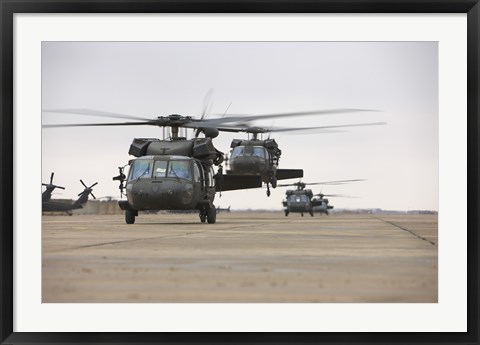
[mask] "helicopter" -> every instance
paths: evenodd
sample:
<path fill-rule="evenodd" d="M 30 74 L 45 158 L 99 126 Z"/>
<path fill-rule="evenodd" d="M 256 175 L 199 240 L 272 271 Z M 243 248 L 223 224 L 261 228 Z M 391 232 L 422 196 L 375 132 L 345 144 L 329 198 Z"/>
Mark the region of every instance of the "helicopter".
<path fill-rule="evenodd" d="M 89 187 L 86 186 L 84 182 L 81 179 L 80 181 L 84 187 L 84 190 L 78 194 L 79 198 L 72 204 L 68 204 L 60 202 L 51 201 L 50 199 L 43 201 L 46 190 L 42 195 L 42 212 L 52 212 L 56 211 L 67 212 L 75 209 L 79 209 L 83 208 L 83 204 L 87 202 L 90 195 L 95 199 L 96 199 L 92 192 L 94 186 L 98 184 L 98 181 Z M 52 175 L 51 180 L 49 185 L 45 184 L 41 184 L 47 186 L 47 189 L 52 186 L 53 172 Z M 60 188 L 59 186 L 55 186 L 56 188 Z M 66 188 L 61 187 L 62 190 Z"/>
<path fill-rule="evenodd" d="M 308 213 L 313 217 L 315 212 L 320 212 L 328 214 L 328 210 L 334 207 L 328 204 L 328 200 L 322 197 L 327 195 L 320 193 L 314 195 L 311 189 L 304 189 L 308 185 L 331 185 L 342 184 L 350 182 L 365 181 L 362 179 L 352 179 L 350 180 L 344 180 L 321 182 L 312 183 L 298 182 L 290 184 L 279 184 L 278 187 L 296 186 L 296 190 L 286 190 L 286 200 L 282 201 L 282 204 L 285 208 L 285 216 L 288 216 L 290 212 L 300 213 L 303 218 L 304 213 Z M 313 197 L 315 196 L 320 196 L 319 199 Z"/>
<path fill-rule="evenodd" d="M 320 194 L 316 194 L 313 196 L 317 196 L 320 198 L 313 198 L 312 200 L 313 208 L 313 212 L 316 213 L 324 214 L 329 215 L 329 210 L 335 208 L 331 205 L 329 205 L 329 200 L 324 196 L 333 197 L 338 197 L 355 198 L 351 196 L 342 195 L 338 194 L 328 194 L 318 193 Z"/>
<path fill-rule="evenodd" d="M 228 208 L 222 208 L 219 206 L 217 206 L 217 213 L 222 212 L 220 211 L 230 212 L 231 205 L 230 207 L 229 205 Z"/>
<path fill-rule="evenodd" d="M 50 201 L 51 197 L 53 191 L 57 188 L 64 190 L 65 190 L 65 187 L 60 186 L 56 185 L 53 184 L 54 172 L 52 172 L 51 175 L 49 184 L 43 183 L 42 182 L 42 186 L 46 186 L 46 190 L 42 193 L 42 203 L 49 201 Z"/>
<path fill-rule="evenodd" d="M 245 132 L 253 136 L 248 139 L 233 139 L 230 146 L 231 149 L 229 159 L 227 159 L 229 166 L 226 174 L 256 175 L 260 175 L 267 188 L 266 192 L 267 196 L 271 196 L 270 187 L 276 188 L 278 180 L 297 178 L 303 178 L 303 169 L 278 169 L 279 160 L 282 153 L 277 142 L 269 137 L 265 140 L 258 137 L 258 134 L 277 132 L 285 132 L 320 129 L 324 133 L 332 133 L 331 129 L 365 126 L 380 125 L 387 124 L 383 122 L 370 123 L 324 126 L 297 128 L 280 128 L 250 127 L 240 130 L 231 129 L 230 131 Z M 361 109 L 335 109 L 323 111 L 315 114 L 325 115 L 352 112 L 369 111 Z"/>

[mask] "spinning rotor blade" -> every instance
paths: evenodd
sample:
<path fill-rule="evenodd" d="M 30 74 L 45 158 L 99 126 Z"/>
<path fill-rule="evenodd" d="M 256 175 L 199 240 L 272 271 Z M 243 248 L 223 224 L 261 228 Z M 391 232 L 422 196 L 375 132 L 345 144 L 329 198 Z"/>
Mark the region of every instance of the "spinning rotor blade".
<path fill-rule="evenodd" d="M 151 119 L 138 117 L 123 114 L 101 111 L 89 109 L 53 109 L 51 110 L 47 109 L 42 112 L 58 113 L 78 115 L 82 115 L 113 118 L 123 119 L 138 120 L 143 120 L 148 121 Z"/>
<path fill-rule="evenodd" d="M 314 194 L 314 196 L 318 196 L 322 197 L 326 196 L 327 197 L 335 197 L 352 198 L 360 198 L 358 197 L 345 195 L 339 194 L 324 194 L 320 193 L 318 194 Z"/>
<path fill-rule="evenodd" d="M 248 116 L 249 115 L 235 115 L 226 117 L 207 120 L 211 125 L 218 124 L 234 122 L 247 122 L 252 121 L 272 118 L 291 117 L 296 116 L 319 115 L 328 115 L 344 113 L 357 112 L 374 112 L 379 110 L 357 109 L 332 109 L 328 110 L 319 110 L 299 112 L 269 114 Z"/>
<path fill-rule="evenodd" d="M 168 126 L 190 128 L 200 131 L 203 129 L 214 129 L 219 131 L 234 132 L 262 133 L 269 132 L 282 132 L 312 129 L 328 129 L 348 127 L 379 125 L 386 124 L 383 122 L 345 125 L 325 126 L 297 128 L 266 128 L 249 126 L 248 123 L 252 121 L 273 118 L 312 115 L 326 115 L 353 112 L 375 111 L 376 110 L 358 109 L 340 109 L 309 111 L 248 116 L 240 115 L 208 119 L 204 119 L 207 108 L 204 108 L 200 119 L 196 119 L 192 117 L 175 114 L 165 116 L 161 116 L 151 119 L 136 117 L 128 115 L 87 109 L 72 109 L 50 110 L 44 110 L 44 112 L 49 112 L 71 114 L 76 114 L 105 117 L 138 120 L 142 121 L 115 123 L 93 123 L 71 124 L 57 124 L 43 125 L 42 128 L 75 127 L 100 126 L 121 126 L 144 125 L 151 125 L 164 127 Z"/>
<path fill-rule="evenodd" d="M 288 184 L 277 184 L 277 187 L 298 186 L 296 185 L 329 185 L 342 184 L 346 183 L 351 182 L 365 181 L 365 179 L 350 179 L 352 180 L 347 180 L 329 181 L 313 183 L 303 182 L 299 182 Z"/>
<path fill-rule="evenodd" d="M 113 123 L 97 123 L 75 124 L 58 124 L 46 125 L 42 125 L 43 128 L 51 128 L 70 127 L 82 127 L 103 126 L 120 126 L 141 125 L 156 125 L 155 123 L 151 123 L 151 121 L 146 121 L 144 122 L 135 122 Z"/>
<path fill-rule="evenodd" d="M 260 133 L 267 133 L 284 132 L 299 131 L 320 129 L 320 131 L 324 129 L 328 131 L 322 131 L 322 133 L 329 133 L 342 132 L 340 131 L 329 131 L 327 130 L 337 128 L 356 127 L 365 126 L 386 125 L 386 122 L 376 122 L 374 123 L 352 124 L 343 125 L 321 126 L 310 127 L 288 128 L 273 128 L 251 127 L 246 127 L 248 128 L 240 127 L 236 128 L 235 126 L 227 127 L 217 127 L 218 131 L 233 132 Z"/>
<path fill-rule="evenodd" d="M 213 93 L 213 89 L 211 88 L 210 88 L 204 98 L 203 102 L 203 106 L 201 116 L 201 120 L 203 120 L 207 112 L 210 111 L 211 107 L 211 101 Z"/>

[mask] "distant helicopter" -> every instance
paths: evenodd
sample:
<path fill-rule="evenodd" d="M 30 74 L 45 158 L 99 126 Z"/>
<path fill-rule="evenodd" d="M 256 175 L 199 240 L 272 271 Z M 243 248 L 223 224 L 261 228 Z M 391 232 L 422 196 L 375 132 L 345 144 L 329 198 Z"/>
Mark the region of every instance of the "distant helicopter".
<path fill-rule="evenodd" d="M 314 212 L 325 212 L 328 216 L 328 210 L 333 208 L 333 206 L 328 205 L 328 199 L 323 199 L 324 194 L 316 194 L 314 195 L 311 189 L 304 189 L 308 185 L 329 185 L 342 184 L 350 182 L 365 181 L 362 179 L 354 179 L 350 180 L 344 180 L 321 182 L 312 183 L 298 182 L 290 184 L 279 184 L 278 187 L 296 186 L 296 190 L 286 190 L 286 200 L 282 201 L 282 204 L 285 208 L 285 216 L 288 216 L 290 212 L 297 213 L 301 213 L 301 217 L 305 213 L 309 213 L 313 218 Z M 316 195 L 320 195 L 320 199 L 312 198 Z"/>
<path fill-rule="evenodd" d="M 51 175 L 49 184 L 43 183 L 41 184 L 44 186 L 46 186 L 46 190 L 42 193 L 42 202 L 46 202 L 50 200 L 51 198 L 52 192 L 57 188 L 64 190 L 65 190 L 65 187 L 59 186 L 53 184 L 54 172 L 52 172 Z"/>
<path fill-rule="evenodd" d="M 320 198 L 313 198 L 312 200 L 313 208 L 313 212 L 316 213 L 329 215 L 329 210 L 333 209 L 334 207 L 335 206 L 329 205 L 329 200 L 324 196 L 333 197 L 340 197 L 355 198 L 351 196 L 342 195 L 338 194 L 328 194 L 318 193 L 320 194 L 316 194 L 313 196 L 317 196 Z"/>
<path fill-rule="evenodd" d="M 68 204 L 60 202 L 50 201 L 52 200 L 43 201 L 44 196 L 42 193 L 42 212 L 51 212 L 56 211 L 67 212 L 72 210 L 77 209 L 83 208 L 83 204 L 87 202 L 90 195 L 95 199 L 95 197 L 92 192 L 94 186 L 98 184 L 98 181 L 89 187 L 86 186 L 84 182 L 80 180 L 85 189 L 80 193 L 78 194 L 79 198 L 72 204 Z M 53 173 L 52 172 L 51 182 L 53 177 Z M 59 188 L 58 186 L 55 187 Z"/>
<path fill-rule="evenodd" d="M 239 130 L 233 129 L 224 131 L 239 132 L 245 132 L 253 135 L 251 139 L 232 139 L 230 156 L 227 160 L 229 167 L 226 174 L 256 175 L 260 175 L 267 188 L 266 193 L 268 197 L 271 194 L 269 186 L 276 189 L 278 180 L 297 178 L 303 178 L 303 169 L 278 169 L 279 161 L 282 152 L 279 148 L 277 142 L 269 137 L 264 140 L 258 138 L 258 134 L 264 133 L 281 132 L 285 132 L 320 129 L 326 131 L 333 129 L 352 127 L 379 125 L 384 125 L 385 122 L 324 126 L 297 128 L 282 128 L 250 127 Z M 321 115 L 366 111 L 361 109 L 335 109 L 314 113 Z"/>
<path fill-rule="evenodd" d="M 222 208 L 219 206 L 217 206 L 217 213 L 222 212 L 220 211 L 230 212 L 230 208 L 232 207 L 228 206 L 228 208 Z"/>

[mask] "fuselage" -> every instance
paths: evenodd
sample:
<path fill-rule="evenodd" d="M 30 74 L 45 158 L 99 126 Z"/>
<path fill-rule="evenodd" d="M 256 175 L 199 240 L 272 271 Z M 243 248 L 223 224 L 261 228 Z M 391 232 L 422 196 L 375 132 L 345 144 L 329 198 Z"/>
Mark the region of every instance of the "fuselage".
<path fill-rule="evenodd" d="M 229 164 L 231 173 L 242 175 L 260 175 L 263 182 L 268 182 L 271 176 L 275 176 L 276 165 L 274 165 L 270 157 L 269 151 L 262 146 L 252 145 L 241 145 L 236 147 L 231 151 Z"/>
<path fill-rule="evenodd" d="M 136 210 L 173 210 L 200 209 L 212 204 L 215 196 L 215 184 L 213 176 L 213 168 L 205 169 L 198 159 L 182 156 L 155 155 L 153 156 L 143 156 L 132 161 L 126 184 L 126 193 L 129 207 Z"/>
<path fill-rule="evenodd" d="M 312 204 L 309 197 L 302 191 L 293 191 L 292 193 L 287 196 L 286 202 L 284 202 L 284 204 L 289 212 L 310 212 L 312 209 Z"/>

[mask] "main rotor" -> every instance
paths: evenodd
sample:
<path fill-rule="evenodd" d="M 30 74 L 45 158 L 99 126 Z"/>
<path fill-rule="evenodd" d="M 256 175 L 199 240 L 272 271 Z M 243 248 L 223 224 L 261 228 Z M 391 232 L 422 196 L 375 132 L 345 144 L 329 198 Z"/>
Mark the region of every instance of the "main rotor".
<path fill-rule="evenodd" d="M 58 124 L 51 124 L 41 126 L 44 128 L 100 126 L 127 126 L 148 125 L 162 127 L 171 127 L 171 140 L 180 140 L 178 135 L 180 127 L 185 128 L 190 128 L 196 130 L 196 137 L 201 131 L 207 137 L 214 138 L 218 136 L 219 132 L 243 132 L 252 133 L 255 140 L 259 133 L 276 132 L 286 132 L 313 129 L 326 130 L 336 128 L 379 125 L 385 125 L 385 122 L 324 126 L 318 126 L 287 128 L 263 127 L 252 126 L 250 122 L 254 121 L 277 118 L 299 116 L 310 116 L 327 115 L 357 112 L 375 111 L 376 110 L 358 109 L 342 109 L 320 110 L 298 112 L 257 115 L 250 116 L 250 115 L 241 114 L 205 119 L 203 113 L 200 119 L 190 116 L 186 116 L 178 114 L 172 114 L 165 116 L 158 116 L 152 119 L 116 113 L 87 109 L 56 109 L 52 110 L 44 110 L 44 112 L 51 113 L 59 113 L 73 115 L 84 115 L 91 116 L 133 120 L 126 122 L 100 123 Z"/>
<path fill-rule="evenodd" d="M 339 185 L 348 183 L 353 182 L 366 181 L 363 179 L 352 179 L 348 180 L 339 180 L 335 181 L 315 182 L 311 183 L 307 182 L 301 182 L 301 181 L 289 184 L 278 184 L 277 187 L 282 187 L 295 186 L 297 191 L 298 190 L 304 190 L 307 185 Z"/>

